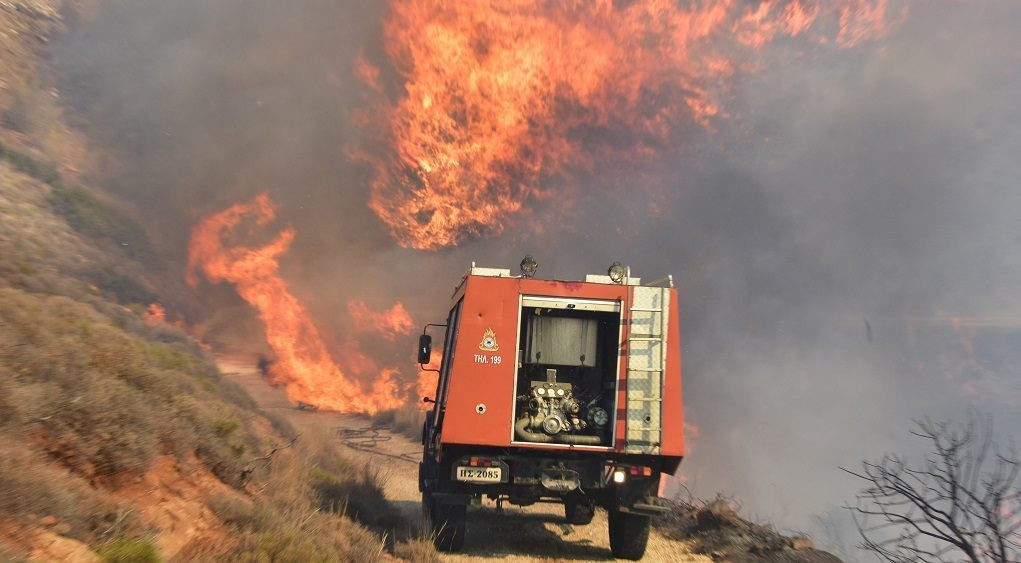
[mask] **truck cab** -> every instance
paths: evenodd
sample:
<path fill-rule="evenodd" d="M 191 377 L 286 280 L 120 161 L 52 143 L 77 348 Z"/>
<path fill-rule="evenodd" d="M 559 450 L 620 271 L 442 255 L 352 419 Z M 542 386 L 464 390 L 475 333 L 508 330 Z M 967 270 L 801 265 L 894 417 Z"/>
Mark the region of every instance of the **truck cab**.
<path fill-rule="evenodd" d="M 608 510 L 610 543 L 614 556 L 638 560 L 645 552 L 651 518 L 661 510 L 654 503 L 662 473 L 674 474 L 684 454 L 680 345 L 677 294 L 670 277 L 645 285 L 617 262 L 603 275 L 588 275 L 583 282 L 534 279 L 535 261 L 526 256 L 520 276 L 507 269 L 481 268 L 472 264 L 455 289 L 445 324 L 428 325 L 419 341 L 419 363 L 429 364 L 432 352 L 430 328 L 442 328 L 445 334 L 435 395 L 423 429 L 419 484 L 425 509 L 439 550 L 457 551 L 464 545 L 466 506 L 483 498 L 524 506 L 539 502 L 563 504 L 567 521 L 574 525 L 589 524 L 597 507 Z"/>

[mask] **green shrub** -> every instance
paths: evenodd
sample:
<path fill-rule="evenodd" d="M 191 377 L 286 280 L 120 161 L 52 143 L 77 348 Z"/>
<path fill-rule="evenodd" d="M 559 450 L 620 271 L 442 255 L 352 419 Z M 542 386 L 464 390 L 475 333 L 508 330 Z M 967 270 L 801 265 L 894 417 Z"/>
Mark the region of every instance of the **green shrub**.
<path fill-rule="evenodd" d="M 128 539 L 119 539 L 100 546 L 96 549 L 102 563 L 158 563 L 162 560 L 156 547 L 151 541 Z"/>
<path fill-rule="evenodd" d="M 0 159 L 6 160 L 18 171 L 33 177 L 46 183 L 50 183 L 58 181 L 59 175 L 55 167 L 46 163 L 40 162 L 27 155 L 9 148 L 0 143 Z"/>
<path fill-rule="evenodd" d="M 154 344 L 149 346 L 148 351 L 150 356 L 160 368 L 188 372 L 194 368 L 193 363 L 195 359 L 178 350 L 175 350 L 163 344 Z"/>
<path fill-rule="evenodd" d="M 147 304 L 158 300 L 158 296 L 150 289 L 132 275 L 128 275 L 109 268 L 98 268 L 84 274 L 96 286 L 103 292 L 114 297 L 119 304 Z"/>
<path fill-rule="evenodd" d="M 94 239 L 105 239 L 115 242 L 122 247 L 129 256 L 138 259 L 148 258 L 150 254 L 150 244 L 143 230 L 131 219 L 116 209 L 103 202 L 84 187 L 76 186 L 68 186 L 57 180 L 47 181 L 51 186 L 51 203 L 55 211 L 76 231 Z"/>
<path fill-rule="evenodd" d="M 239 423 L 233 420 L 221 419 L 215 421 L 213 425 L 215 434 L 222 438 L 228 437 L 240 427 Z"/>

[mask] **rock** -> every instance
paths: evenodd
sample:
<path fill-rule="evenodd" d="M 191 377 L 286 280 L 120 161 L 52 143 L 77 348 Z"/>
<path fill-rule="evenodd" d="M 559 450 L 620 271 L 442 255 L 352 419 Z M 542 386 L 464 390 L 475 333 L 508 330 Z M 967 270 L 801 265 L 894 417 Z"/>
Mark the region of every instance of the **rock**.
<path fill-rule="evenodd" d="M 740 518 L 728 502 L 722 499 L 716 499 L 698 512 L 696 519 L 699 528 L 704 530 L 724 528 L 725 527 L 738 527 L 741 522 Z"/>
<path fill-rule="evenodd" d="M 790 545 L 792 549 L 797 550 L 808 550 L 813 549 L 813 543 L 809 538 L 805 537 L 791 537 L 790 540 Z"/>
<path fill-rule="evenodd" d="M 39 525 L 46 527 L 53 527 L 59 522 L 57 518 L 51 515 L 48 515 L 39 520 Z"/>

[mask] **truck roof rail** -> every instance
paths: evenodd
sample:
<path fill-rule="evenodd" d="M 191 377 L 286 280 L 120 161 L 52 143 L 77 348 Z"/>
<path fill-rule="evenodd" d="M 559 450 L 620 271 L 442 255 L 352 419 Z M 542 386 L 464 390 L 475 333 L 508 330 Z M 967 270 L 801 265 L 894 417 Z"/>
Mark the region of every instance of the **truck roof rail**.
<path fill-rule="evenodd" d="M 456 294 L 464 284 L 469 276 L 503 277 L 510 278 L 520 278 L 520 275 L 512 275 L 510 269 L 502 268 L 496 268 L 478 267 L 473 260 L 459 282 L 454 288 L 453 293 Z M 673 274 L 669 274 L 645 284 L 641 284 L 641 277 L 630 277 L 630 267 L 622 285 L 637 286 L 661 286 L 674 288 Z M 588 283 L 615 284 L 609 275 L 597 274 L 587 274 L 584 281 Z"/>

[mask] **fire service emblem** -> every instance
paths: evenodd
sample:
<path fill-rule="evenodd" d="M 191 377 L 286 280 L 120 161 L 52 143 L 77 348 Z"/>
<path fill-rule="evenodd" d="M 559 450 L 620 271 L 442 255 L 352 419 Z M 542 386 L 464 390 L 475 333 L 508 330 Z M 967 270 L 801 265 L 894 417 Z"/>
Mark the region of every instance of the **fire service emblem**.
<path fill-rule="evenodd" d="M 483 351 L 494 352 L 499 350 L 499 346 L 496 340 L 495 332 L 490 328 L 485 331 L 485 332 L 478 348 Z"/>

